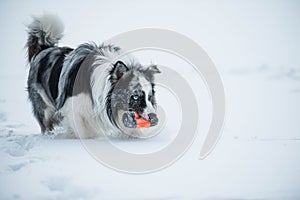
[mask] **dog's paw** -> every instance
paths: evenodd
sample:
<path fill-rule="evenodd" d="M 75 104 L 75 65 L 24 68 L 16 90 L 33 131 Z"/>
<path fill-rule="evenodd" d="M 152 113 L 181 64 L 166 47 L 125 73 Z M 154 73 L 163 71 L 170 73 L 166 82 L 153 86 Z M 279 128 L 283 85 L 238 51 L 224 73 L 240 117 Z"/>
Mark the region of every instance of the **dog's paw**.
<path fill-rule="evenodd" d="M 156 114 L 155 113 L 151 113 L 147 116 L 149 117 L 150 125 L 150 126 L 154 126 L 158 124 L 158 119 Z"/>
<path fill-rule="evenodd" d="M 135 119 L 135 113 L 132 111 L 128 111 L 124 113 L 122 118 L 123 124 L 126 126 L 124 127 L 132 128 L 136 128 L 137 123 Z"/>

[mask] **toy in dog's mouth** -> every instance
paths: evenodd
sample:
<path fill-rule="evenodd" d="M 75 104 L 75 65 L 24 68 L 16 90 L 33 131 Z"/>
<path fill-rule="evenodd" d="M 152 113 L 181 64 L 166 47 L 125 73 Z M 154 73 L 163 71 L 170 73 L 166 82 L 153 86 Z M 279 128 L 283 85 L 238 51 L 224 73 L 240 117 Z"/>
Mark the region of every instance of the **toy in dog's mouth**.
<path fill-rule="evenodd" d="M 122 119 L 124 126 L 130 128 L 146 128 L 154 126 L 158 124 L 158 119 L 156 114 L 154 113 L 152 113 L 148 114 L 148 119 L 143 118 L 142 116 L 138 114 L 138 112 L 129 110 L 131 111 L 124 112 Z"/>

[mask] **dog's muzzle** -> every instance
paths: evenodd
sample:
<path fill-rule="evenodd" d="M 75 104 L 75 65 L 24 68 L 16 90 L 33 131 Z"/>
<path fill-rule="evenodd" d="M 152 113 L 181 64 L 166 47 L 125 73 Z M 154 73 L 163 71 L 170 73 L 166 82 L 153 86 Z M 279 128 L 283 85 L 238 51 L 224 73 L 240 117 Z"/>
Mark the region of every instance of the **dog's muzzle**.
<path fill-rule="evenodd" d="M 154 113 L 152 113 L 148 114 L 148 119 L 146 119 L 140 115 L 139 116 L 138 112 L 130 111 L 128 111 L 124 113 L 122 117 L 123 125 L 124 123 L 125 127 L 132 128 L 146 128 L 154 126 L 158 124 L 158 119 L 156 114 Z"/>

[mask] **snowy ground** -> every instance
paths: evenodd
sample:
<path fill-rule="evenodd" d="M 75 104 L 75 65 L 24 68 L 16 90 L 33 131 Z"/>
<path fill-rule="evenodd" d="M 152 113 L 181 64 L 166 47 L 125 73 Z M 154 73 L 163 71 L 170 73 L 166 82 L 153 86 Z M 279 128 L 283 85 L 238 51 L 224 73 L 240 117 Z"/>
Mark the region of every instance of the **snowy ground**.
<path fill-rule="evenodd" d="M 218 7 L 217 11 L 222 14 L 217 15 L 213 5 L 203 3 L 198 7 L 190 4 L 183 12 L 190 22 L 198 23 L 207 29 L 194 29 L 190 27 L 176 15 L 184 3 L 175 4 L 174 10 L 170 11 L 173 18 L 160 18 L 168 7 L 168 3 L 163 4 L 156 10 L 154 5 L 146 4 L 158 13 L 154 16 L 144 16 L 142 11 L 136 11 L 142 16 L 138 19 L 123 8 L 126 4 L 116 8 L 110 3 L 103 5 L 105 11 L 116 9 L 114 13 L 125 14 L 122 18 L 129 22 L 102 30 L 101 26 L 108 25 L 102 21 L 96 29 L 87 31 L 88 27 L 94 25 L 92 20 L 85 23 L 81 20 L 85 17 L 76 15 L 67 7 L 82 8 L 78 2 L 73 5 L 66 3 L 57 7 L 54 2 L 42 4 L 35 2 L 18 4 L 13 2 L 1 2 L 0 10 L 3 16 L 0 20 L 2 26 L 8 26 L 1 31 L 6 37 L 0 38 L 5 48 L 1 48 L 0 89 L 0 199 L 151 199 L 300 199 L 300 193 L 300 105 L 300 72 L 299 65 L 291 63 L 299 58 L 299 49 L 295 49 L 299 41 L 293 35 L 299 33 L 298 29 L 291 31 L 290 26 L 281 28 L 287 32 L 273 32 L 274 24 L 270 23 L 271 35 L 264 32 L 256 35 L 256 39 L 251 41 L 244 33 L 254 34 L 246 30 L 243 22 L 251 27 L 250 19 L 246 17 L 237 18 L 236 15 L 251 13 L 242 3 L 236 6 L 242 10 Z M 205 160 L 197 160 L 203 139 L 201 131 L 191 147 L 182 158 L 166 169 L 151 174 L 135 175 L 117 172 L 100 164 L 87 152 L 79 140 L 56 139 L 41 135 L 37 124 L 32 116 L 25 89 L 27 70 L 25 66 L 25 52 L 24 47 L 26 35 L 23 23 L 27 22 L 30 13 L 41 13 L 42 10 L 56 11 L 66 22 L 67 26 L 65 43 L 75 46 L 82 41 L 89 40 L 101 41 L 123 31 L 144 27 L 154 27 L 169 28 L 186 34 L 205 46 L 209 54 L 216 63 L 222 77 L 226 96 L 226 119 L 222 137 L 213 152 Z M 163 138 L 169 139 L 172 132 L 169 136 L 140 141 L 116 141 L 121 147 L 129 149 L 133 146 L 159 147 L 165 145 Z M 279 55 L 276 49 L 269 45 L 273 42 L 266 36 L 273 35 L 280 37 L 288 37 L 292 42 L 288 45 L 280 40 L 276 40 L 283 53 Z M 101 18 L 96 5 L 82 6 L 88 16 Z M 281 9 L 293 16 L 293 10 L 287 11 L 290 5 L 280 2 L 270 8 L 271 12 Z M 224 27 L 210 25 L 214 22 L 234 21 L 227 24 L 230 28 L 221 33 Z M 263 6 L 254 5 L 259 16 L 264 16 Z M 292 22 L 274 15 L 283 20 L 278 22 L 278 28 Z M 264 18 L 256 30 L 262 25 L 272 19 L 270 13 L 266 13 L 270 18 Z M 120 21 L 115 17 L 111 19 L 111 24 L 116 24 Z M 216 14 L 216 17 L 205 18 L 208 14 Z M 78 24 L 86 28 L 78 32 Z M 9 27 L 6 20 L 11 17 Z M 196 15 L 196 8 L 202 10 Z M 225 50 L 218 47 L 222 43 Z M 270 55 L 264 53 L 270 49 Z M 241 19 L 241 24 L 234 20 Z M 135 6 L 141 6 L 137 1 Z M 266 39 L 266 44 L 260 44 Z M 254 53 L 257 49 L 260 55 Z M 135 26 L 133 22 L 141 24 Z M 89 12 L 88 8 L 95 12 Z"/>

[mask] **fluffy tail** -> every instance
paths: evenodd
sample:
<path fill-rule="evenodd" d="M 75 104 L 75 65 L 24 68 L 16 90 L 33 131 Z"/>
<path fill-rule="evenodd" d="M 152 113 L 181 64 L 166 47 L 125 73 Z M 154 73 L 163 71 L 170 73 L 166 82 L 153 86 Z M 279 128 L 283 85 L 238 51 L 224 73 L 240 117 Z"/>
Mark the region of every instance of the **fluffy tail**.
<path fill-rule="evenodd" d="M 64 27 L 62 22 L 61 21 L 57 16 L 48 14 L 44 14 L 44 15 L 37 17 L 33 17 L 33 21 L 32 23 L 28 25 L 28 38 L 27 42 L 28 54 L 28 58 L 29 62 L 31 61 L 33 57 L 43 50 L 57 45 L 58 41 L 62 38 L 63 34 Z"/>

